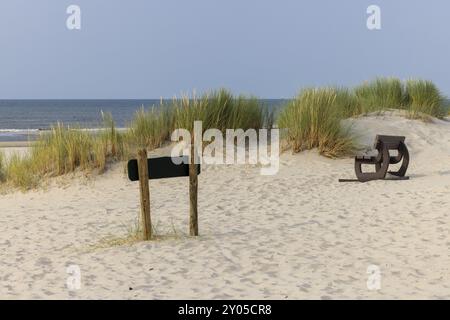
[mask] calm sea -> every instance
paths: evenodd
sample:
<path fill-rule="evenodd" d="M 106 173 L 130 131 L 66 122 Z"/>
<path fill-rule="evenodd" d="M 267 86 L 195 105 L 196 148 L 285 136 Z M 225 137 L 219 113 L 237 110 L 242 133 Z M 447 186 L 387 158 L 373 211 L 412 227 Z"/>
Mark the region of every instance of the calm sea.
<path fill-rule="evenodd" d="M 0 141 L 24 141 L 35 138 L 39 132 L 47 130 L 54 124 L 58 122 L 62 122 L 67 125 L 72 125 L 76 124 L 86 128 L 97 128 L 101 121 L 101 112 L 111 112 L 118 128 L 124 128 L 131 121 L 136 110 L 143 106 L 147 108 L 160 105 L 160 100 L 0 100 Z M 283 104 L 286 100 L 278 99 L 266 99 L 262 102 L 271 109 L 276 109 Z"/>

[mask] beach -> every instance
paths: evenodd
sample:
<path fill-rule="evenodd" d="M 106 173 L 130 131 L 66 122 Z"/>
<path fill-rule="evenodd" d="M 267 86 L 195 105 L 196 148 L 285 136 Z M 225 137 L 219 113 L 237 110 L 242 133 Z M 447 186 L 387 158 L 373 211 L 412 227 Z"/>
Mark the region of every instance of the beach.
<path fill-rule="evenodd" d="M 258 166 L 204 166 L 199 177 L 199 238 L 188 237 L 189 199 L 187 178 L 150 181 L 152 221 L 158 238 L 154 241 L 121 243 L 110 239 L 126 239 L 140 214 L 139 185 L 127 180 L 123 163 L 116 164 L 103 175 L 91 177 L 78 173 L 55 179 L 46 187 L 24 193 L 16 191 L 0 195 L 0 298 L 5 299 L 391 299 L 409 299 L 450 298 L 450 214 L 450 122 L 442 120 L 425 122 L 392 115 L 380 115 L 348 120 L 361 145 L 371 147 L 376 134 L 404 135 L 411 155 L 408 181 L 373 181 L 366 183 L 339 183 L 338 178 L 354 178 L 354 160 L 350 158 L 333 160 L 321 156 L 314 150 L 293 155 L 288 151 L 281 155 L 279 173 L 273 176 L 261 176 Z M 71 266 L 78 266 L 81 273 L 81 287 L 70 290 L 66 284 L 70 276 L 66 269 Z M 380 287 L 375 291 L 368 286 L 370 265 L 380 270 Z M 8 153 L 15 151 L 26 152 L 26 145 L 2 144 L 0 148 Z"/>

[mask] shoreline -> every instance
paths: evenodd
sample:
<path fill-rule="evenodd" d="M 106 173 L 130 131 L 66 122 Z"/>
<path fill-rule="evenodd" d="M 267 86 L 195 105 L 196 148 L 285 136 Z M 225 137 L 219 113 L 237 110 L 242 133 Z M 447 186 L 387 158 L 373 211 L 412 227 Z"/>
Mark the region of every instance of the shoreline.
<path fill-rule="evenodd" d="M 0 149 L 9 148 L 23 148 L 32 146 L 34 142 L 30 141 L 1 141 L 0 144 Z"/>

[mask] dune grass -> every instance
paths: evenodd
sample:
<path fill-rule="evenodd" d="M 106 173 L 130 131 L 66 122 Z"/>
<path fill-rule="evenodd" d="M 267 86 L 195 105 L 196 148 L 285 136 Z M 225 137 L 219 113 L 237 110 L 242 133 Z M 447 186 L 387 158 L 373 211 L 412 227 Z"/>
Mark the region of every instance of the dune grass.
<path fill-rule="evenodd" d="M 448 111 L 446 105 L 447 101 L 442 95 L 439 90 L 431 81 L 419 80 L 409 80 L 404 83 L 396 78 L 378 78 L 373 81 L 365 83 L 352 89 L 344 88 L 319 88 L 303 90 L 297 98 L 287 104 L 279 114 L 278 123 L 279 127 L 287 130 L 284 135 L 295 153 L 307 149 L 318 148 L 320 153 L 327 156 L 334 157 L 346 154 L 354 148 L 350 134 L 340 124 L 343 119 L 375 112 L 380 112 L 390 109 L 398 109 L 405 110 L 409 118 L 419 118 L 425 120 L 431 117 L 443 118 Z"/>
<path fill-rule="evenodd" d="M 249 129 L 272 128 L 274 121 L 274 113 L 265 108 L 260 100 L 251 96 L 235 96 L 227 90 L 221 89 L 200 95 L 186 95 L 147 109 L 142 108 L 137 111 L 127 130 L 123 134 L 117 131 L 112 115 L 102 112 L 102 129 L 96 133 L 84 130 L 79 126 L 68 127 L 61 123 L 54 125 L 50 131 L 42 134 L 30 149 L 27 155 L 12 154 L 7 161 L 4 155 L 0 153 L 0 181 L 22 189 L 28 189 L 38 186 L 43 178 L 62 175 L 79 170 L 98 173 L 104 172 L 110 162 L 126 160 L 134 156 L 138 148 L 146 148 L 150 150 L 163 146 L 168 141 L 173 130 L 180 128 L 192 131 L 194 121 L 199 120 L 203 122 L 203 130 L 215 128 L 224 132 L 228 129 Z M 443 117 L 447 114 L 446 101 L 433 82 L 422 80 L 409 80 L 404 83 L 395 78 L 379 78 L 355 88 L 327 88 L 305 89 L 278 112 L 277 123 L 279 128 L 283 129 L 283 135 L 294 152 L 315 148 L 323 155 L 330 157 L 338 157 L 350 153 L 355 147 L 350 131 L 341 126 L 341 121 L 347 118 L 388 109 L 405 109 L 411 118 Z"/>
<path fill-rule="evenodd" d="M 358 99 L 353 90 L 341 87 L 332 89 L 335 91 L 336 98 L 334 102 L 334 108 L 337 113 L 344 118 L 347 118 L 357 116 L 363 114 L 364 112 L 360 103 Z"/>
<path fill-rule="evenodd" d="M 381 111 L 392 108 L 403 109 L 405 104 L 403 85 L 400 79 L 394 78 L 378 78 L 373 81 L 367 82 L 355 88 L 353 93 L 356 95 L 360 108 L 359 112 L 362 113 Z"/>
<path fill-rule="evenodd" d="M 410 117 L 415 118 L 423 118 L 427 116 L 431 116 L 441 118 L 445 115 L 446 109 L 444 104 L 445 100 L 440 91 L 433 82 L 424 80 L 408 80 L 406 83 L 406 98 Z"/>
<path fill-rule="evenodd" d="M 205 95 L 201 97 L 194 95 L 191 98 L 187 95 L 183 95 L 181 98 L 173 100 L 174 119 L 174 129 L 185 129 L 191 132 L 193 131 L 194 121 L 203 121 L 203 130 L 209 127 L 210 122 L 214 121 L 214 117 L 213 113 L 217 113 L 221 112 L 221 108 L 217 108 L 208 112 L 208 97 Z M 222 121 L 226 122 L 224 115 L 216 117 L 222 117 Z"/>
<path fill-rule="evenodd" d="M 42 133 L 36 142 L 30 147 L 30 151 L 26 155 L 12 154 L 6 163 L 5 176 L 5 180 L 13 186 L 24 190 L 36 187 L 41 183 L 43 178 L 59 176 L 79 170 L 101 173 L 105 171 L 108 161 L 121 160 L 123 157 L 123 149 L 122 137 L 115 129 L 115 125 L 111 116 L 104 115 L 104 124 L 109 126 L 99 132 L 95 133 L 81 129 L 81 127 L 70 127 L 60 123 L 52 127 L 49 132 Z"/>
<path fill-rule="evenodd" d="M 180 98 L 173 101 L 175 116 L 175 128 L 182 128 L 191 131 L 192 127 L 194 121 L 203 121 L 203 131 L 212 128 L 218 129 L 224 132 L 228 129 L 259 129 L 265 127 L 269 127 L 272 125 L 271 121 L 272 117 L 270 112 L 262 106 L 261 102 L 256 97 L 248 97 L 243 95 L 235 97 L 227 90 L 223 89 L 211 92 L 198 97 L 194 95 L 191 97 L 185 95 Z"/>
<path fill-rule="evenodd" d="M 174 116 L 172 107 L 168 105 L 162 104 L 158 107 L 160 108 L 152 107 L 146 111 L 143 107 L 135 113 L 134 118 L 128 130 L 125 135 L 126 145 L 130 148 L 141 148 L 154 149 L 163 145 L 163 143 L 169 139 L 173 126 Z"/>
<path fill-rule="evenodd" d="M 250 129 L 258 129 L 271 126 L 270 119 L 270 113 L 262 106 L 260 101 L 255 97 L 242 95 L 235 97 L 227 90 L 222 89 L 205 95 L 201 99 L 206 104 L 205 109 L 205 129 L 216 128 L 224 132 L 228 129 L 241 129 L 245 130 Z"/>
<path fill-rule="evenodd" d="M 222 89 L 198 96 L 194 94 L 190 96 L 185 94 L 179 98 L 175 98 L 169 103 L 162 103 L 157 107 L 152 107 L 146 111 L 143 107 L 136 113 L 125 138 L 128 142 L 124 144 L 134 147 L 145 147 L 149 149 L 153 149 L 161 146 L 166 142 L 170 140 L 171 133 L 176 129 L 185 129 L 189 131 L 193 130 L 194 121 L 202 121 L 202 125 L 203 131 L 211 128 L 215 128 L 225 132 L 226 129 L 236 129 L 240 128 L 246 130 L 251 128 L 256 129 L 267 127 L 271 127 L 273 122 L 273 117 L 272 113 L 262 106 L 261 102 L 257 98 L 243 96 L 235 97 L 228 90 Z"/>
<path fill-rule="evenodd" d="M 304 150 L 318 148 L 320 154 L 330 157 L 338 157 L 347 154 L 353 150 L 354 146 L 352 138 L 347 130 L 342 128 L 340 121 L 343 120 L 342 111 L 336 108 L 337 90 L 332 88 L 321 88 L 319 89 L 304 89 L 294 100 L 290 102 L 280 114 L 278 120 L 278 126 L 286 130 L 285 137 L 295 153 Z"/>
<path fill-rule="evenodd" d="M 0 183 L 5 181 L 6 177 L 6 164 L 5 157 L 4 153 L 0 150 Z"/>
<path fill-rule="evenodd" d="M 137 111 L 127 131 L 121 134 L 117 131 L 112 115 L 102 112 L 102 122 L 101 129 L 97 132 L 83 130 L 81 126 L 67 126 L 62 123 L 55 124 L 49 132 L 42 133 L 26 155 L 13 154 L 7 162 L 0 155 L 0 178 L 15 187 L 25 190 L 38 186 L 44 178 L 64 175 L 78 170 L 94 173 L 103 173 L 110 162 L 126 160 L 134 156 L 138 148 L 146 148 L 150 150 L 160 147 L 170 140 L 170 136 L 174 129 L 183 128 L 192 131 L 194 121 L 198 120 L 203 121 L 203 129 L 216 128 L 221 130 L 241 128 L 245 130 L 251 128 L 258 129 L 265 125 L 271 125 L 272 118 L 271 114 L 265 110 L 257 98 L 243 96 L 235 97 L 228 91 L 222 89 L 205 94 L 199 97 L 185 95 L 180 98 L 175 98 L 170 102 L 145 110 L 143 107 Z"/>
<path fill-rule="evenodd" d="M 437 87 L 433 82 L 427 80 L 415 79 L 408 80 L 404 82 L 396 78 L 378 78 L 373 81 L 364 83 L 354 89 L 354 93 L 357 99 L 358 107 L 354 115 L 383 111 L 389 109 L 402 109 L 407 111 L 409 117 L 414 118 L 426 119 L 430 117 L 442 118 L 445 114 L 445 99 Z"/>
<path fill-rule="evenodd" d="M 22 190 L 25 190 L 37 187 L 39 184 L 39 177 L 36 171 L 36 164 L 31 157 L 27 155 L 23 156 L 17 153 L 13 153 L 9 158 L 7 163 L 6 176 L 6 182 L 13 186 L 18 188 Z"/>

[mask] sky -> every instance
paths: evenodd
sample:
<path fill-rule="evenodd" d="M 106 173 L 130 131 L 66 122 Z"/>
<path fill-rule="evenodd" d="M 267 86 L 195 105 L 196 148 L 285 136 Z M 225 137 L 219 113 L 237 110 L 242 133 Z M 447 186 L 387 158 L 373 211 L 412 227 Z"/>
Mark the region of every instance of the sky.
<path fill-rule="evenodd" d="M 0 99 L 114 99 L 170 97 L 195 90 L 199 93 L 212 89 L 224 87 L 236 93 L 250 94 L 265 98 L 291 98 L 303 87 L 326 85 L 351 86 L 378 76 L 394 76 L 404 79 L 420 77 L 434 81 L 446 95 L 450 95 L 450 1 L 444 0 L 213 0 L 0 0 Z M 68 5 L 78 5 L 81 10 L 81 30 L 69 30 L 65 24 L 69 16 L 66 12 Z M 381 10 L 381 30 L 368 30 L 366 23 L 369 16 L 366 11 L 369 5 L 378 5 Z"/>

